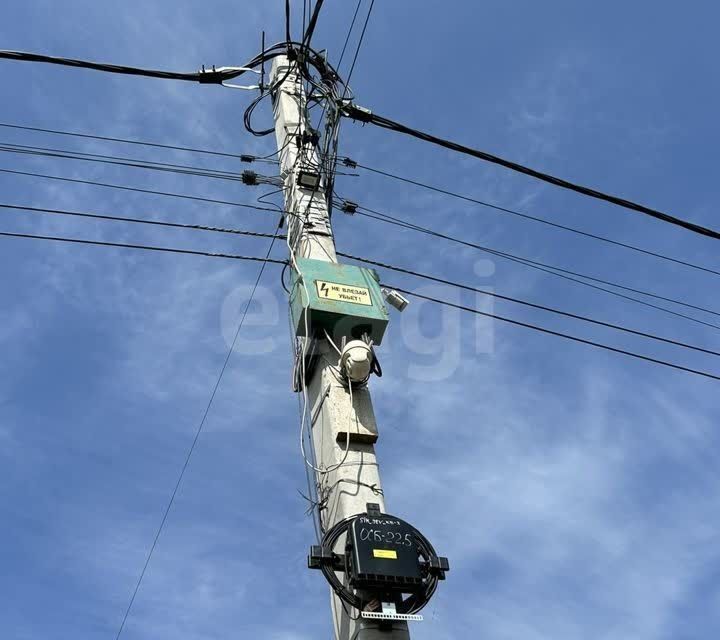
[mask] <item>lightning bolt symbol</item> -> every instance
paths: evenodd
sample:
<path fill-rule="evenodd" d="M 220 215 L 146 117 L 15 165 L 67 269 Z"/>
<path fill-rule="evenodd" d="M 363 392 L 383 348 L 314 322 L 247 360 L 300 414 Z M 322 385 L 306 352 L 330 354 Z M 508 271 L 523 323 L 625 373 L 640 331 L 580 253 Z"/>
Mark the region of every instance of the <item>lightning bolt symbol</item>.
<path fill-rule="evenodd" d="M 324 295 L 327 291 L 327 283 L 323 282 L 320 287 L 320 290 Z"/>

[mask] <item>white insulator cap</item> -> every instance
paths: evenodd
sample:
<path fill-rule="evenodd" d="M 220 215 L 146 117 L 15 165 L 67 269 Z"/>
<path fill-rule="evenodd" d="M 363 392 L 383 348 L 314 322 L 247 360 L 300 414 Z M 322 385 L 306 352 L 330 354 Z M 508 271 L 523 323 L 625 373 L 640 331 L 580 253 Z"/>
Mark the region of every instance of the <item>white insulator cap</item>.
<path fill-rule="evenodd" d="M 370 346 L 361 340 L 354 340 L 346 344 L 342 351 L 339 364 L 341 369 L 350 381 L 355 382 L 360 382 L 368 378 L 370 374 L 372 364 L 373 356 Z"/>

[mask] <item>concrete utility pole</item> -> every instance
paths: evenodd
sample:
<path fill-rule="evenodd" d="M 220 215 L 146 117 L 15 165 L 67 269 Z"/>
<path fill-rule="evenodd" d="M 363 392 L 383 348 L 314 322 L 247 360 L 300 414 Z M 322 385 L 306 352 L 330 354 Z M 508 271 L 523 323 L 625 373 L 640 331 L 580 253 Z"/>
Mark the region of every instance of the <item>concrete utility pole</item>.
<path fill-rule="evenodd" d="M 366 512 L 366 503 L 376 503 L 385 511 L 379 471 L 374 448 L 378 432 L 369 390 L 365 387 L 356 389 L 350 395 L 331 367 L 337 364 L 337 353 L 327 340 L 321 339 L 314 349 L 321 356 L 307 378 L 308 404 L 307 408 L 308 422 L 311 426 L 316 467 L 330 472 L 314 473 L 322 503 L 321 520 L 325 530 L 347 517 Z M 286 219 L 289 246 L 294 249 L 295 257 L 337 263 L 334 240 L 330 223 L 323 183 L 317 190 L 298 185 L 298 177 L 303 171 L 317 174 L 318 158 L 317 144 L 302 134 L 309 130 L 304 89 L 295 64 L 283 55 L 274 59 L 271 76 L 272 84 L 283 80 L 273 95 L 275 126 L 281 172 L 284 182 Z M 380 630 L 377 621 L 361 619 L 353 620 L 338 597 L 331 593 L 332 612 L 337 640 L 410 640 L 406 622 L 394 622 L 392 630 Z M 298 135 L 303 141 L 303 153 L 297 143 Z M 345 451 L 349 432 L 349 449 Z"/>

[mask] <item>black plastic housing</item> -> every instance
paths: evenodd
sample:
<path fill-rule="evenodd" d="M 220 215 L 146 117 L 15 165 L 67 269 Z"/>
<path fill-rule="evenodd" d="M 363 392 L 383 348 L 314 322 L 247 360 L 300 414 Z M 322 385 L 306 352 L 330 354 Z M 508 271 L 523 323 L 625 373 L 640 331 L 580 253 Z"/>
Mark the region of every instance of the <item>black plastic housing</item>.
<path fill-rule="evenodd" d="M 422 569 L 414 527 L 405 522 L 392 516 L 376 514 L 360 515 L 352 522 L 348 532 L 348 550 L 350 558 L 350 583 L 354 588 L 362 590 L 381 590 L 385 592 L 411 593 L 423 589 Z"/>

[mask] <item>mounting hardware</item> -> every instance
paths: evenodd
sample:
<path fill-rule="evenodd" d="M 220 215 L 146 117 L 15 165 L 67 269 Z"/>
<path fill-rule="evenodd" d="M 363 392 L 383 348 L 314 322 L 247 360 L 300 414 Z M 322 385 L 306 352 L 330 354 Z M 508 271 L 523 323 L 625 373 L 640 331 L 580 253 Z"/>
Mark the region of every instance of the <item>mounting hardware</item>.
<path fill-rule="evenodd" d="M 316 173 L 305 170 L 300 170 L 297 175 L 297 184 L 302 187 L 306 189 L 317 190 L 320 186 L 320 175 Z"/>
<path fill-rule="evenodd" d="M 356 213 L 358 208 L 358 204 L 352 201 L 348 200 L 344 200 L 341 207 L 341 211 L 347 214 L 352 215 Z"/>
<path fill-rule="evenodd" d="M 360 122 L 366 123 L 371 121 L 373 115 L 370 109 L 357 105 L 351 104 L 347 104 L 343 110 L 343 115 L 344 115 Z"/>
<path fill-rule="evenodd" d="M 409 300 L 396 291 L 382 288 L 382 293 L 386 301 L 386 302 L 402 313 L 409 304 Z"/>
<path fill-rule="evenodd" d="M 362 617 L 382 621 L 405 620 L 423 620 L 417 614 L 429 601 L 449 567 L 447 559 L 438 556 L 429 541 L 415 527 L 395 516 L 382 513 L 378 504 L 368 503 L 365 512 L 341 521 L 324 534 L 321 546 L 312 547 L 308 566 L 321 570 L 333 590 L 344 602 L 357 609 Z M 339 577 L 337 573 L 344 573 L 344 578 Z"/>
<path fill-rule="evenodd" d="M 246 185 L 254 186 L 258 184 L 258 176 L 256 172 L 249 170 L 244 170 L 241 176 L 242 183 Z"/>
<path fill-rule="evenodd" d="M 320 138 L 319 134 L 316 130 L 312 129 L 308 129 L 299 134 L 296 135 L 296 144 L 299 149 L 306 144 L 312 144 L 313 146 L 317 146 L 319 142 Z"/>
<path fill-rule="evenodd" d="M 366 612 L 361 612 L 361 617 L 365 619 L 387 620 L 402 621 L 423 621 L 424 619 L 422 615 L 416 614 L 404 614 L 394 613 L 394 614 L 378 612 Z"/>

